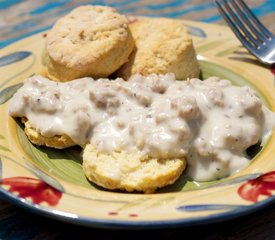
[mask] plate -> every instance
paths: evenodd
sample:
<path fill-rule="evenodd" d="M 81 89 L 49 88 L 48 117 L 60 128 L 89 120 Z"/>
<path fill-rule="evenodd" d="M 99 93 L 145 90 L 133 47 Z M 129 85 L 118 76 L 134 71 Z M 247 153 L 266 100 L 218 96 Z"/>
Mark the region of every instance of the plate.
<path fill-rule="evenodd" d="M 264 207 L 273 202 L 272 192 L 275 188 L 275 134 L 271 135 L 262 149 L 256 153 L 249 166 L 230 177 L 216 181 L 201 183 L 195 182 L 189 179 L 184 175 L 174 184 L 160 190 L 153 194 L 127 193 L 111 191 L 107 191 L 88 182 L 84 175 L 81 165 L 81 148 L 75 147 L 64 150 L 56 150 L 32 145 L 27 139 L 22 128 L 21 124 L 8 116 L 9 99 L 20 86 L 25 78 L 36 73 L 43 73 L 45 68 L 44 55 L 45 38 L 48 32 L 43 32 L 20 41 L 1 50 L 0 59 L 0 113 L 1 117 L 0 134 L 0 174 L 1 178 L 0 191 L 6 199 L 31 211 L 60 220 L 82 225 L 106 228 L 122 228 L 135 229 L 177 227 L 205 224 L 212 222 L 224 221 L 244 215 Z M 273 110 L 275 109 L 275 100 L 273 76 L 271 71 L 263 66 L 242 48 L 239 42 L 227 27 L 188 21 L 182 21 L 192 35 L 202 71 L 201 77 L 217 76 L 231 80 L 236 85 L 248 85 L 257 91 L 266 106 Z"/>

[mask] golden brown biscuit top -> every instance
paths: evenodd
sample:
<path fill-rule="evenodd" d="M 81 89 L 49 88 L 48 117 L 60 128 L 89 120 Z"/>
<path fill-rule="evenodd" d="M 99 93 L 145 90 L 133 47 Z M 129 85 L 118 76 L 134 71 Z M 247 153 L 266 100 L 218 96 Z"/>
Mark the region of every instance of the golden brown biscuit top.
<path fill-rule="evenodd" d="M 175 41 L 176 39 L 180 39 L 184 42 L 187 41 L 191 41 L 191 38 L 183 24 L 180 20 L 164 18 L 152 18 L 150 19 L 139 19 L 138 21 L 131 23 L 130 28 L 132 31 L 136 41 L 141 42 L 148 42 L 152 43 L 161 42 L 166 40 L 171 41 Z"/>
<path fill-rule="evenodd" d="M 171 72 L 175 74 L 177 79 L 185 79 L 194 77 L 198 77 L 199 70 L 199 66 L 191 38 L 181 20 L 161 18 L 149 19 L 140 19 L 130 24 L 130 29 L 135 41 L 135 49 L 130 56 L 130 60 L 117 71 L 117 75 L 126 79 L 130 78 L 131 75 L 138 73 L 146 76 L 154 73 L 159 74 L 165 74 Z"/>
<path fill-rule="evenodd" d="M 64 17 L 58 20 L 49 33 L 47 39 L 47 49 L 51 58 L 58 62 L 74 66 L 75 65 L 81 65 L 81 60 L 87 62 L 88 61 L 92 62 L 97 59 L 105 52 L 115 44 L 112 43 L 123 41 L 128 35 L 128 26 L 126 17 L 117 13 L 115 9 L 104 6 L 82 6 L 75 9 Z"/>

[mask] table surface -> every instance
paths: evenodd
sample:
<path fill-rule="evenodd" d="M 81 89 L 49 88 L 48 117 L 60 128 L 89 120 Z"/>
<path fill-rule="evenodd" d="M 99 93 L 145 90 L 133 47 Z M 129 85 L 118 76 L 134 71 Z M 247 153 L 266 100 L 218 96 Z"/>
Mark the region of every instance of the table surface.
<path fill-rule="evenodd" d="M 202 226 L 199 227 L 193 226 L 187 228 L 175 229 L 141 230 L 137 231 L 123 230 L 105 230 L 72 225 L 43 217 L 19 208 L 6 201 L 3 196 L 0 196 L 0 239 L 84 239 L 88 238 L 113 239 L 121 236 L 133 239 L 139 239 L 144 236 L 151 238 L 163 239 L 181 237 L 185 239 L 207 239 L 211 240 L 218 239 L 275 239 L 275 212 L 274 205 L 253 214 L 230 221 Z M 29 0 L 25 1 L 19 0 L 0 0 L 0 48 L 26 37 L 44 30 L 50 28 L 55 21 L 62 15 L 66 13 L 75 7 L 84 4 L 97 4 L 108 5 L 117 8 L 119 12 L 124 14 L 176 18 L 199 21 L 210 23 L 225 24 L 211 0 L 158 0 L 154 1 L 140 0 L 107 0 L 103 1 L 67 0 L 50 1 L 40 0 L 41 1 Z M 275 33 L 275 0 L 246 0 L 246 3 L 250 6 L 253 11 L 270 30 Z"/>

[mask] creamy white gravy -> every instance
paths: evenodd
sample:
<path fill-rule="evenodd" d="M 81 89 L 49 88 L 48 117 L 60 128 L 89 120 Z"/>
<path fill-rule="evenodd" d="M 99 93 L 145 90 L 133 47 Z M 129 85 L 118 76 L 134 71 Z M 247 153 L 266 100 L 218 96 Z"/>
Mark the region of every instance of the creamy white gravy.
<path fill-rule="evenodd" d="M 196 79 L 184 81 L 176 81 L 173 74 L 153 75 L 145 77 L 137 75 L 133 76 L 127 81 L 120 79 L 112 80 L 104 79 L 94 80 L 90 78 L 83 78 L 64 83 L 57 83 L 40 76 L 34 76 L 27 79 L 22 87 L 11 99 L 9 112 L 12 117 L 26 117 L 34 128 L 43 135 L 49 137 L 56 135 L 67 134 L 77 144 L 83 146 L 90 142 L 101 151 L 111 153 L 115 151 L 139 152 L 155 158 L 186 158 L 188 163 L 188 175 L 196 181 L 209 181 L 227 176 L 247 166 L 250 161 L 246 155 L 246 149 L 258 142 L 273 129 L 275 122 L 274 113 L 263 106 L 261 100 L 251 88 L 234 86 L 227 80 L 223 80 L 213 77 L 203 81 Z"/>

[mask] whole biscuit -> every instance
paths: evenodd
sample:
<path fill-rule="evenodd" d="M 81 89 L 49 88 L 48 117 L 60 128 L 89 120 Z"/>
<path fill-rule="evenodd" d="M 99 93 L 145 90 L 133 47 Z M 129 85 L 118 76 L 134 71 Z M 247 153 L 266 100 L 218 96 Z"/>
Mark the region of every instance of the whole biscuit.
<path fill-rule="evenodd" d="M 65 135 L 58 135 L 51 137 L 46 137 L 41 135 L 37 130 L 32 127 L 30 123 L 26 118 L 23 118 L 21 119 L 25 126 L 25 128 L 24 130 L 29 140 L 34 144 L 40 146 L 45 146 L 54 148 L 58 149 L 62 149 L 76 145 L 69 136 Z"/>
<path fill-rule="evenodd" d="M 98 185 L 111 190 L 117 189 L 121 190 L 125 190 L 129 192 L 136 191 L 141 191 L 147 193 L 152 193 L 157 189 L 174 183 L 182 173 L 186 166 L 186 160 L 182 158 L 172 159 L 160 159 L 143 156 L 138 153 L 114 152 L 113 154 L 101 153 L 91 144 L 85 146 L 83 154 L 83 166 L 84 172 L 87 178 Z"/>
<path fill-rule="evenodd" d="M 114 8 L 103 6 L 80 6 L 64 17 L 58 20 L 48 34 L 46 42 L 46 46 L 48 70 L 49 77 L 55 80 L 66 81 L 82 77 L 90 76 L 94 78 L 106 77 L 114 72 L 127 61 L 130 54 L 134 46 L 134 42 L 130 31 L 128 27 L 128 22 L 125 16 L 118 14 Z"/>
<path fill-rule="evenodd" d="M 188 78 L 198 78 L 200 70 L 192 40 L 182 22 L 178 20 L 162 18 L 158 18 L 154 19 L 140 19 L 130 24 L 129 26 L 135 41 L 135 48 L 130 56 L 130 60 L 118 70 L 117 75 L 126 79 L 127 79 L 132 75 L 138 73 L 142 75 L 148 75 L 153 73 L 158 74 L 165 74 L 170 72 L 174 73 L 177 80 L 184 80 Z"/>

